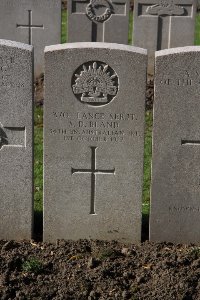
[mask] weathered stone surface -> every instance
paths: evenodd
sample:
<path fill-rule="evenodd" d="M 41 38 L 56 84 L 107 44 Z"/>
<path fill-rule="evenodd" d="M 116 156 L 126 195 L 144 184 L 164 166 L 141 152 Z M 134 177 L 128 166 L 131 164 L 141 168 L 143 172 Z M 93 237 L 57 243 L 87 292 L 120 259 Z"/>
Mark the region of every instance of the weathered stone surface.
<path fill-rule="evenodd" d="M 196 11 L 196 0 L 135 0 L 134 9 L 134 31 L 133 35 L 134 45 L 148 49 L 149 62 L 148 70 L 149 74 L 153 74 L 154 68 L 154 59 L 155 51 L 169 48 L 187 46 L 192 46 L 194 43 L 195 21 Z"/>
<path fill-rule="evenodd" d="M 96 239 L 128 241 L 136 242 L 140 240 L 141 232 L 141 212 L 143 168 L 144 118 L 146 73 L 146 50 L 124 45 L 97 43 L 76 43 L 47 47 L 45 51 L 45 87 L 46 91 L 45 102 L 44 131 L 44 241 L 54 241 L 61 238 L 68 239 L 91 238 Z"/>
<path fill-rule="evenodd" d="M 33 51 L 32 46 L 26 45 L 20 43 L 0 40 L 0 114 L 0 179 L 0 239 L 30 239 L 32 231 L 33 203 L 32 199 L 33 197 L 33 116 L 32 108 L 33 102 L 33 76 L 32 67 Z"/>
<path fill-rule="evenodd" d="M 81 1 L 77 0 L 68 0 L 68 42 L 106 42 L 124 44 L 128 44 L 128 39 L 129 5 L 130 5 L 129 0 L 85 0 Z"/>
<path fill-rule="evenodd" d="M 155 70 L 155 90 L 154 113 L 153 148 L 152 175 L 151 213 L 150 228 L 150 239 L 153 241 L 161 241 L 180 242 L 187 243 L 200 241 L 200 201 L 199 197 L 200 193 L 200 125 L 199 117 L 200 113 L 200 47 L 186 47 L 160 51 L 156 53 Z"/>
<path fill-rule="evenodd" d="M 61 40 L 61 0 L 0 0 L 0 38 L 7 39 L 24 43 L 34 46 L 34 58 L 35 76 L 39 76 L 40 74 L 44 72 L 44 47 L 48 45 L 58 44 Z"/>

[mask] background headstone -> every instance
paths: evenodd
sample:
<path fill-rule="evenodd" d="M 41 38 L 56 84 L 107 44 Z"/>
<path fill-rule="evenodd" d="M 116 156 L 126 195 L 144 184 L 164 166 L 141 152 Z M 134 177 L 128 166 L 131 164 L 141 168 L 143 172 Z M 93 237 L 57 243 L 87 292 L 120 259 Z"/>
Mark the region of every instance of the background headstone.
<path fill-rule="evenodd" d="M 33 74 L 32 69 L 33 51 L 32 46 L 10 41 L 0 40 L 0 166 L 0 224 L 0 239 L 30 239 L 32 232 L 33 202 L 33 134 Z"/>
<path fill-rule="evenodd" d="M 148 69 L 149 74 L 153 74 L 154 66 L 154 59 L 155 51 L 170 48 L 186 46 L 190 46 L 194 44 L 195 23 L 196 9 L 196 0 L 135 0 L 134 7 L 134 34 L 133 32 L 134 45 L 140 47 L 147 49 L 149 58 Z"/>
<path fill-rule="evenodd" d="M 29 44 L 34 46 L 34 55 L 35 77 L 39 76 L 40 74 L 44 72 L 44 47 L 48 45 L 56 44 L 60 43 L 61 39 L 61 0 L 0 0 L 0 38 L 7 39 L 24 43 Z"/>
<path fill-rule="evenodd" d="M 153 143 L 152 178 L 151 212 L 150 229 L 150 237 L 151 241 L 167 241 L 181 243 L 200 242 L 200 134 L 200 58 L 200 47 L 186 47 L 160 51 L 156 53 L 155 70 L 155 89 Z"/>
<path fill-rule="evenodd" d="M 68 42 L 106 42 L 124 44 L 128 44 L 129 14 L 129 0 L 81 0 L 68 0 Z"/>
<path fill-rule="evenodd" d="M 88 238 L 109 240 L 116 239 L 122 241 L 140 241 L 141 231 L 141 213 L 142 191 L 144 135 L 144 118 L 146 75 L 146 50 L 124 45 L 97 43 L 74 43 L 47 47 L 45 51 L 45 91 L 44 140 L 44 241 L 53 241 L 60 239 L 71 239 Z"/>

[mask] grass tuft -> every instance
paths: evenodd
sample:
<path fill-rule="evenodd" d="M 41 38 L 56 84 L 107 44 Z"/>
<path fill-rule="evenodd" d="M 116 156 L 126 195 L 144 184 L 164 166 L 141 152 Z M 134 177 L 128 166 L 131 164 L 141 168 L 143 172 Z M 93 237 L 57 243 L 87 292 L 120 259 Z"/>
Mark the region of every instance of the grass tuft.
<path fill-rule="evenodd" d="M 22 268 L 23 272 L 29 273 L 33 273 L 38 274 L 42 272 L 43 271 L 43 267 L 42 263 L 38 260 L 35 258 L 33 257 L 29 259 L 24 262 L 23 261 Z"/>

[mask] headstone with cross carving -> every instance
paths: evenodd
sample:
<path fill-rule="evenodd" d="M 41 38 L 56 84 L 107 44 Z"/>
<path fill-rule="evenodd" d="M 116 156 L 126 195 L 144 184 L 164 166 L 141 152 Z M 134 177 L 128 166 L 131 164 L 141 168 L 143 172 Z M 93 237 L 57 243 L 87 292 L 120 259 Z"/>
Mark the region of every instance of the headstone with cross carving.
<path fill-rule="evenodd" d="M 33 47 L 31 46 L 15 42 L 0 40 L 0 166 L 0 216 L 0 239 L 30 239 L 32 232 L 33 206 L 33 119 L 32 115 L 33 97 Z"/>
<path fill-rule="evenodd" d="M 154 59 L 155 51 L 170 48 L 194 45 L 195 20 L 196 10 L 196 0 L 135 0 L 134 9 L 134 31 L 133 35 L 134 45 L 148 49 L 149 61 L 149 66 L 148 68 L 149 74 L 153 74 L 154 70 Z"/>
<path fill-rule="evenodd" d="M 44 131 L 44 241 L 53 241 L 60 239 L 71 239 L 88 238 L 108 240 L 116 239 L 122 241 L 139 241 L 141 236 L 141 213 L 142 191 L 144 135 L 144 122 L 145 88 L 147 55 L 146 50 L 124 45 L 101 43 L 71 43 L 67 44 L 47 47 L 45 51 L 45 87 L 46 91 L 45 102 Z"/>
<path fill-rule="evenodd" d="M 166 241 L 180 243 L 200 242 L 200 134 L 200 123 L 199 119 L 200 111 L 200 47 L 193 46 L 159 51 L 156 54 L 155 67 L 155 92 L 154 115 L 153 148 L 152 173 L 151 217 L 150 224 L 150 239 L 153 241 Z"/>
<path fill-rule="evenodd" d="M 68 0 L 68 42 L 109 42 L 123 44 L 128 44 L 128 32 L 129 10 L 129 0 Z"/>
<path fill-rule="evenodd" d="M 58 44 L 61 40 L 61 0 L 0 0 L 0 38 L 7 39 L 24 43 L 34 46 L 34 61 L 35 77 L 37 77 L 44 72 L 44 47 L 48 45 Z"/>

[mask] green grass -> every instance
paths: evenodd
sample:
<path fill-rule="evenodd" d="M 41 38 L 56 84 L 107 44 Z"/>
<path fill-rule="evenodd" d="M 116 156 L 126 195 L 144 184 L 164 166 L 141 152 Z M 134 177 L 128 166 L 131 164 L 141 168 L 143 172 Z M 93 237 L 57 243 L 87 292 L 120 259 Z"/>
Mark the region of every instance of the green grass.
<path fill-rule="evenodd" d="M 37 212 L 41 212 L 43 209 L 42 198 L 43 200 L 43 109 L 41 108 L 35 108 L 34 117 L 35 121 L 34 136 L 34 150 L 35 154 L 34 163 L 34 179 L 35 183 L 34 188 L 34 210 Z"/>
<path fill-rule="evenodd" d="M 66 10 L 62 10 L 62 28 L 61 39 L 61 43 L 66 43 L 67 39 L 67 28 L 66 24 L 67 20 L 67 12 Z"/>
<path fill-rule="evenodd" d="M 196 18 L 195 31 L 195 45 L 200 45 L 200 14 L 198 13 Z"/>
<path fill-rule="evenodd" d="M 198 259 L 200 256 L 200 247 L 196 246 L 191 248 L 190 248 L 188 252 L 189 257 L 193 257 L 194 260 Z"/>
<path fill-rule="evenodd" d="M 43 266 L 41 262 L 37 259 L 33 257 L 31 257 L 31 258 L 23 262 L 22 267 L 23 272 L 27 273 L 31 273 L 40 274 L 43 270 Z"/>
<path fill-rule="evenodd" d="M 147 111 L 146 113 L 145 120 L 146 124 L 145 125 L 145 139 L 144 158 L 144 179 L 143 186 L 143 209 L 142 209 L 144 214 L 148 214 L 149 212 L 150 192 L 151 172 L 151 167 L 152 147 L 152 131 L 153 115 L 152 111 Z"/>
<path fill-rule="evenodd" d="M 128 40 L 128 44 L 131 45 L 132 44 L 132 40 L 133 26 L 133 14 L 131 11 L 129 14 L 129 31 Z"/>

